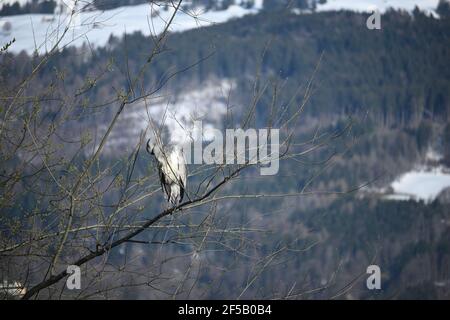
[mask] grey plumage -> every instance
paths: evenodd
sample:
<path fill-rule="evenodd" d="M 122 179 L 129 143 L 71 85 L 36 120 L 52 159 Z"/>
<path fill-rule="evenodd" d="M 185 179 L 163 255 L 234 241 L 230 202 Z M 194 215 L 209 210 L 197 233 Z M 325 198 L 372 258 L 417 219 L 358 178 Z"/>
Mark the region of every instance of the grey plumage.
<path fill-rule="evenodd" d="M 149 139 L 147 143 L 147 151 L 156 159 L 160 181 L 163 190 L 166 196 L 167 201 L 174 205 L 180 204 L 183 199 L 186 187 L 187 177 L 187 172 L 186 165 L 182 149 L 177 146 L 165 147 L 160 143 L 156 143 Z"/>

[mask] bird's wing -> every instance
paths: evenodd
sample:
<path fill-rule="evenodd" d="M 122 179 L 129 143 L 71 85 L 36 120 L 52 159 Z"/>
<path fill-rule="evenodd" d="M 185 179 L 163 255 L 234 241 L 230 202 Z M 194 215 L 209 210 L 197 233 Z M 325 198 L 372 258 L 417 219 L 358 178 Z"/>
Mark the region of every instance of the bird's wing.
<path fill-rule="evenodd" d="M 176 156 L 177 160 L 176 159 L 177 169 L 177 176 L 178 184 L 180 187 L 180 203 L 183 199 L 184 195 L 186 186 L 187 178 L 187 174 L 186 163 L 183 154 L 180 149 L 179 151 L 178 149 Z"/>
<path fill-rule="evenodd" d="M 171 183 L 167 181 L 166 175 L 164 171 L 164 169 L 163 171 L 160 165 L 159 167 L 159 174 L 161 185 L 161 186 L 167 197 L 170 201 L 171 189 Z"/>
<path fill-rule="evenodd" d="M 180 196 L 179 203 L 181 203 L 184 197 L 185 190 L 184 186 L 180 185 Z"/>

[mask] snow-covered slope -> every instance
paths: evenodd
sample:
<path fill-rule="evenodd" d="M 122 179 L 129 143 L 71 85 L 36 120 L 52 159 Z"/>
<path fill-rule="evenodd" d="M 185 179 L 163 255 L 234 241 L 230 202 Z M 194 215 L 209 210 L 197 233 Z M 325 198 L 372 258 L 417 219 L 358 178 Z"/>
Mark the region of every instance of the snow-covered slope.
<path fill-rule="evenodd" d="M 32 2 L 32 0 L 0 0 L 0 7 L 4 5 L 5 4 L 10 4 L 10 5 L 15 3 L 16 2 L 17 2 L 22 6 L 27 3 Z M 54 0 L 58 3 L 62 2 L 64 0 Z"/>
<path fill-rule="evenodd" d="M 161 7 L 144 5 L 130 6 L 104 11 L 78 12 L 70 22 L 66 13 L 52 15 L 38 14 L 9 16 L 0 18 L 0 46 L 15 38 L 16 42 L 8 49 L 13 52 L 19 52 L 24 50 L 30 53 L 37 49 L 41 54 L 49 49 L 58 41 L 64 28 L 69 25 L 69 30 L 64 39 L 58 46 L 73 45 L 79 46 L 88 41 L 94 46 L 104 46 L 107 42 L 111 35 L 119 36 L 136 31 L 140 31 L 144 34 L 157 33 L 162 31 L 166 22 L 173 10 L 164 11 Z M 202 8 L 197 8 L 189 15 L 183 12 L 179 12 L 170 30 L 176 32 L 223 22 L 249 14 L 255 14 L 262 9 L 263 0 L 256 0 L 254 5 L 250 10 L 239 5 L 232 5 L 227 10 L 205 12 Z M 345 9 L 360 11 L 369 11 L 376 7 L 382 11 L 389 7 L 412 11 L 416 5 L 423 10 L 430 11 L 436 8 L 439 0 L 328 0 L 326 4 L 318 5 L 317 10 L 324 11 Z M 72 0 L 58 0 L 59 2 L 69 6 Z M 14 0 L 5 0 L 1 3 L 14 2 Z M 20 0 L 24 3 L 28 0 Z"/>
<path fill-rule="evenodd" d="M 445 189 L 450 188 L 450 168 L 446 167 L 442 165 L 443 155 L 431 148 L 426 153 L 424 161 L 411 170 L 400 175 L 390 182 L 388 186 L 382 188 L 370 187 L 363 188 L 362 193 L 363 196 L 370 195 L 381 195 L 382 198 L 388 200 L 404 201 L 413 200 L 417 201 L 421 200 L 428 203 L 436 199 Z"/>
<path fill-rule="evenodd" d="M 401 176 L 392 183 L 391 186 L 395 194 L 403 196 L 407 199 L 420 199 L 428 202 L 434 200 L 442 191 L 450 186 L 450 173 L 447 168 L 439 167 L 428 169 L 424 168 L 410 171 Z"/>
<path fill-rule="evenodd" d="M 31 53 L 36 47 L 40 53 L 50 49 L 59 39 L 64 28 L 69 25 L 69 31 L 59 46 L 74 45 L 78 46 L 88 41 L 95 46 L 104 46 L 111 35 L 119 36 L 128 33 L 139 31 L 147 35 L 161 32 L 173 12 L 172 8 L 166 11 L 158 7 L 153 7 L 147 4 L 123 7 L 106 11 L 79 12 L 71 21 L 67 14 L 55 15 L 36 14 L 11 16 L 0 18 L 0 44 L 6 43 L 15 37 L 16 42 L 10 47 L 10 51 L 19 52 L 23 50 Z M 200 9 L 189 14 L 179 12 L 170 28 L 173 32 L 186 30 L 209 25 L 216 23 L 221 23 L 233 18 L 257 12 L 259 8 L 246 9 L 234 4 L 226 10 L 220 11 L 211 11 L 204 13 Z M 9 21 L 11 27 L 9 31 L 3 26 Z"/>
<path fill-rule="evenodd" d="M 227 114 L 227 107 L 228 95 L 234 84 L 233 79 L 225 79 L 217 80 L 209 79 L 204 86 L 195 88 L 186 89 L 182 92 L 178 92 L 177 95 L 171 94 L 164 94 L 159 98 L 154 98 L 147 102 L 143 101 L 134 104 L 127 107 L 127 111 L 119 120 L 116 126 L 112 132 L 109 140 L 105 147 L 106 153 L 122 154 L 127 151 L 131 150 L 139 139 L 140 134 L 148 128 L 151 122 L 158 126 L 165 126 L 170 135 L 165 138 L 172 144 L 182 145 L 191 141 L 191 137 L 196 135 L 199 129 L 195 125 L 197 120 L 201 120 L 203 128 L 203 138 L 205 141 L 211 139 L 209 130 L 213 128 L 221 128 L 222 118 Z M 107 129 L 106 125 L 101 124 L 95 127 L 97 136 L 101 136 Z M 146 133 L 150 135 L 151 129 Z M 131 123 L 135 124 L 132 126 L 128 125 Z"/>
<path fill-rule="evenodd" d="M 432 166 L 420 166 L 400 175 L 395 179 L 388 186 L 379 188 L 375 187 L 366 187 L 361 190 L 360 195 L 363 197 L 369 197 L 376 196 L 386 200 L 403 201 L 407 201 L 411 200 L 416 201 L 423 201 L 427 203 L 434 201 L 443 191 L 450 187 L 450 169 L 441 165 L 434 165 Z"/>

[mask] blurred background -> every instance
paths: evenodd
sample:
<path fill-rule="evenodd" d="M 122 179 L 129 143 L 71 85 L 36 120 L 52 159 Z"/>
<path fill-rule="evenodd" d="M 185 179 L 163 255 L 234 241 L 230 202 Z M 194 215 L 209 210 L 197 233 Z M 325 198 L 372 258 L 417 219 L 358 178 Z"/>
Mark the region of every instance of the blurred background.
<path fill-rule="evenodd" d="M 443 0 L 366 1 L 324 0 L 194 0 L 181 3 L 160 52 L 141 74 L 141 68 L 177 5 L 177 1 L 116 0 L 112 1 L 9 0 L 0 2 L 0 111 L 2 125 L 0 199 L 0 274 L 4 298 L 16 298 L 49 276 L 48 265 L 62 269 L 100 244 L 126 232 L 125 224 L 140 222 L 166 208 L 154 169 L 147 154 L 132 157 L 149 122 L 149 113 L 157 120 L 167 117 L 164 127 L 170 136 L 194 118 L 221 129 L 235 126 L 253 105 L 251 127 L 264 128 L 276 109 L 280 111 L 274 129 L 285 119 L 282 113 L 301 113 L 291 130 L 296 155 L 281 162 L 279 174 L 262 179 L 257 170 L 249 170 L 224 187 L 221 194 L 262 195 L 209 203 L 172 216 L 98 258 L 82 266 L 83 290 L 66 290 L 63 281 L 43 290 L 37 298 L 117 298 L 136 299 L 171 298 L 216 299 L 450 299 L 450 2 Z M 119 229 L 100 230 L 94 227 L 72 232 L 58 246 L 66 222 L 65 211 L 70 205 L 55 195 L 59 184 L 72 186 L 71 175 L 79 174 L 118 110 L 115 103 L 129 89 L 134 97 L 157 88 L 151 99 L 126 105 L 94 166 L 100 173 L 108 167 L 112 176 L 101 185 L 118 187 L 112 192 L 91 191 L 97 202 L 86 198 L 73 223 L 79 229 L 114 216 L 114 203 L 137 196 L 127 182 L 153 187 L 155 195 L 121 212 Z M 370 290 L 366 287 L 367 267 L 375 264 L 381 268 L 381 290 Z M 381 29 L 369 30 L 365 23 L 375 10 L 380 10 Z M 189 177 L 190 194 L 202 180 L 202 175 Z M 134 159 L 132 172 L 119 168 Z M 190 174 L 199 169 L 193 165 L 188 167 Z M 38 147 L 44 139 L 51 147 Z M 30 144 L 22 150 L 20 140 Z M 139 81 L 133 84 L 133 76 L 140 75 Z"/>

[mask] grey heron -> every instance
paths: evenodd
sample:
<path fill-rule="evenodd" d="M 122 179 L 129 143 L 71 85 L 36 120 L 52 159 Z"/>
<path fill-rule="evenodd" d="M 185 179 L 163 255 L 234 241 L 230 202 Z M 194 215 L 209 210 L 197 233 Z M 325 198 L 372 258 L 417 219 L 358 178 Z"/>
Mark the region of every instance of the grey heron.
<path fill-rule="evenodd" d="M 179 146 L 175 146 L 165 147 L 160 143 L 155 142 L 150 139 L 147 142 L 146 150 L 156 159 L 159 176 L 162 188 L 166 196 L 167 201 L 173 205 L 179 204 L 183 199 L 185 191 L 187 179 L 187 173 L 186 164 L 182 150 Z"/>

